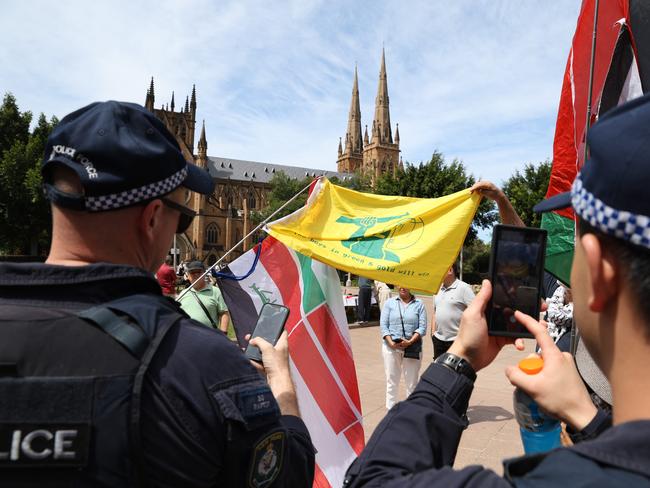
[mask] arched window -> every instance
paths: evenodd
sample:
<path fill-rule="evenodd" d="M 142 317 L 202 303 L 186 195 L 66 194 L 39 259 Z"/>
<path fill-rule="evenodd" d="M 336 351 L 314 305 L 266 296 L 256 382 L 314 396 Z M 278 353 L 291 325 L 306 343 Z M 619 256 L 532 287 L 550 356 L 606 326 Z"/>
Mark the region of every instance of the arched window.
<path fill-rule="evenodd" d="M 218 226 L 214 223 L 210 223 L 206 228 L 205 232 L 205 236 L 206 244 L 216 244 L 218 240 L 219 230 Z"/>
<path fill-rule="evenodd" d="M 251 189 L 248 194 L 247 200 L 248 208 L 249 210 L 257 208 L 256 207 L 256 203 L 257 203 L 255 195 L 255 192 Z"/>

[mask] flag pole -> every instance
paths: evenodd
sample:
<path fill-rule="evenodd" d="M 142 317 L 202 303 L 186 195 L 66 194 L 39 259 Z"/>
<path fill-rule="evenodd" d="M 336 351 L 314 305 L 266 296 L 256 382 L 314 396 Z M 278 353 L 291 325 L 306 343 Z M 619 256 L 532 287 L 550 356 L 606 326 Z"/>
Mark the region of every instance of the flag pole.
<path fill-rule="evenodd" d="M 191 283 L 189 287 L 182 291 L 176 300 L 180 300 L 185 295 L 193 288 L 194 284 L 203 279 L 209 273 L 233 251 L 241 245 L 249 237 L 265 225 L 276 215 L 285 208 L 300 195 L 310 188 L 313 182 L 312 181 L 305 187 L 288 200 L 247 234 L 238 242 L 227 251 L 197 279 Z"/>
<path fill-rule="evenodd" d="M 588 96 L 587 103 L 587 111 L 585 128 L 584 147 L 584 153 L 583 164 L 586 163 L 588 153 L 587 138 L 588 132 L 590 128 L 592 106 L 593 84 L 595 65 L 596 46 L 597 36 L 597 26 L 599 7 L 599 0 L 595 0 L 594 11 L 594 22 L 592 40 L 590 67 Z M 575 356 L 578 344 L 579 338 L 574 317 L 572 319 L 572 326 L 570 339 L 570 351 L 573 356 Z M 576 229 L 574 227 L 574 250 L 575 248 L 576 235 L 575 233 Z"/>

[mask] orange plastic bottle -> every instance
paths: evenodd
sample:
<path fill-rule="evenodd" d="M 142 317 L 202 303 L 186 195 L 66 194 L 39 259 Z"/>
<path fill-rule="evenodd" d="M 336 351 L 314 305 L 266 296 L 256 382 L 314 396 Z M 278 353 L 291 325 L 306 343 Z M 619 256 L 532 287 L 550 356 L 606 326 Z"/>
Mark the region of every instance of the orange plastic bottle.
<path fill-rule="evenodd" d="M 520 432 L 525 452 L 529 454 L 548 451 L 561 446 L 560 436 L 561 432 L 561 424 L 558 420 L 543 412 L 532 398 L 522 390 L 517 388 L 514 393 L 513 400 L 515 416 L 520 427 Z M 530 375 L 538 374 L 543 368 L 544 363 L 542 358 L 538 356 L 531 356 L 520 361 L 518 365 L 521 370 Z"/>

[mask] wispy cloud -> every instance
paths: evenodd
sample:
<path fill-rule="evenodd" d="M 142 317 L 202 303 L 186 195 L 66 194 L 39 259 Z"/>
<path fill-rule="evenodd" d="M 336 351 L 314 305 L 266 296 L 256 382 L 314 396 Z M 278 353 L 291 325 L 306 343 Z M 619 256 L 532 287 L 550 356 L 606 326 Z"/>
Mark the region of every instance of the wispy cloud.
<path fill-rule="evenodd" d="M 169 101 L 173 89 L 179 107 L 195 82 L 198 96 L 198 118 L 206 120 L 209 154 L 248 159 L 335 169 L 336 147 L 346 125 L 354 65 L 358 62 L 363 122 L 371 124 L 382 43 L 386 49 L 392 121 L 399 122 L 404 160 L 415 162 L 426 160 L 438 148 L 449 158 L 460 157 L 473 173 L 500 182 L 525 163 L 549 158 L 563 72 L 580 4 L 578 0 L 539 3 L 508 0 L 328 2 L 295 0 L 282 2 L 193 0 L 86 2 L 72 0 L 55 2 L 41 1 L 5 3 L 0 26 L 0 91 L 13 91 L 22 108 L 61 116 L 93 100 L 115 98 L 143 103 L 150 76 L 156 76 L 156 106 Z"/>

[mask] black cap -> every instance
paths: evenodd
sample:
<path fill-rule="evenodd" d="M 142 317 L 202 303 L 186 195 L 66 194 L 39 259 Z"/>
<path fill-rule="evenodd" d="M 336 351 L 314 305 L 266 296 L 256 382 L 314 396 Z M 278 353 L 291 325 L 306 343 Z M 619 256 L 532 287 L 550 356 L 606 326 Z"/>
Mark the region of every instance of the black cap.
<path fill-rule="evenodd" d="M 190 262 L 185 265 L 185 271 L 197 271 L 195 270 L 205 271 L 205 265 L 200 261 L 196 260 Z"/>
<path fill-rule="evenodd" d="M 571 192 L 559 194 L 534 206 L 535 212 L 544 212 L 572 206 L 577 215 L 602 232 L 650 249 L 650 95 L 645 95 L 620 106 L 604 115 L 589 131 L 588 140 L 590 157 L 574 181 Z"/>
<path fill-rule="evenodd" d="M 204 194 L 211 194 L 215 185 L 209 174 L 192 163 L 186 161 L 175 138 L 153 114 L 137 104 L 113 101 L 93 103 L 64 117 L 48 138 L 42 169 L 47 197 L 58 205 L 79 210 L 102 211 L 125 207 L 165 195 L 181 185 L 193 191 Z M 75 171 L 79 177 L 84 190 L 83 196 L 64 193 L 50 184 L 49 171 L 56 164 L 61 164 Z"/>

